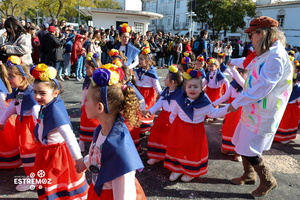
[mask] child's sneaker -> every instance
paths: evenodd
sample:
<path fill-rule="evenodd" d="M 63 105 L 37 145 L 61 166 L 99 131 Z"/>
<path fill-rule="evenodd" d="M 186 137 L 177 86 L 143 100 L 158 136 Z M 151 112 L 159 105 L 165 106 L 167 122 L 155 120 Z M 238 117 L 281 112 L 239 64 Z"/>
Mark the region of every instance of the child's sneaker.
<path fill-rule="evenodd" d="M 150 159 L 146 162 L 148 163 L 146 164 L 153 165 L 161 160 L 155 159 Z"/>
<path fill-rule="evenodd" d="M 187 175 L 183 175 L 181 178 L 181 180 L 185 182 L 189 182 L 196 177 L 192 177 Z"/>
<path fill-rule="evenodd" d="M 174 181 L 178 179 L 182 174 L 183 173 L 178 173 L 172 172 L 169 178 L 170 181 Z"/>

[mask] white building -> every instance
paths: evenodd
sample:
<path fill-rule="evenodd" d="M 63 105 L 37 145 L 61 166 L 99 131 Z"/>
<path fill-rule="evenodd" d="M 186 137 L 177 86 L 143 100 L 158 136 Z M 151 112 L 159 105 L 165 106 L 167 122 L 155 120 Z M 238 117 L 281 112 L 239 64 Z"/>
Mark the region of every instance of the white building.
<path fill-rule="evenodd" d="M 151 20 L 151 22 L 149 25 L 149 30 L 156 32 L 158 31 L 171 32 L 174 34 L 185 35 L 189 30 L 190 21 L 188 20 L 191 18 L 187 15 L 188 11 L 187 4 L 189 0 L 144 0 L 143 3 L 143 10 L 162 14 L 165 18 L 155 20 Z M 194 21 L 193 28 L 194 26 L 194 31 L 197 31 L 198 24 Z"/>
<path fill-rule="evenodd" d="M 257 8 L 256 10 L 257 16 L 268 16 L 275 19 L 279 22 L 279 26 L 280 28 L 285 34 L 288 45 L 289 44 L 292 46 L 300 46 L 300 24 L 298 20 L 299 19 L 300 5 L 300 1 L 288 1 L 268 0 L 259 0 L 256 2 Z"/>
<path fill-rule="evenodd" d="M 148 29 L 149 22 L 153 19 L 159 19 L 163 18 L 163 15 L 157 13 L 142 11 L 142 4 L 141 0 L 118 0 L 121 4 L 123 9 L 105 9 L 101 8 L 81 7 L 79 9 L 82 14 L 88 16 L 92 16 L 93 26 L 98 28 L 102 27 L 106 28 L 110 28 L 111 25 L 113 25 L 117 28 L 120 24 L 125 23 L 130 24 L 128 25 L 133 27 L 136 32 L 140 32 L 144 35 Z"/>

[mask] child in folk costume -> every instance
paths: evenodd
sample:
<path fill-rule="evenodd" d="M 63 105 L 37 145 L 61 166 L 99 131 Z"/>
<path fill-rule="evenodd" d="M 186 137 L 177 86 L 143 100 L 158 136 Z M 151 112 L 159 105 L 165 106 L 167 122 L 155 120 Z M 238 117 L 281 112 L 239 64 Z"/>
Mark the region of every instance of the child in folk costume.
<path fill-rule="evenodd" d="M 86 181 L 84 171 L 85 167 L 78 143 L 71 127 L 71 123 L 63 101 L 60 98 L 61 87 L 56 78 L 57 72 L 54 67 L 49 67 L 44 64 L 39 64 L 31 68 L 31 75 L 35 78 L 34 85 L 34 97 L 35 99 L 41 107 L 39 114 L 38 122 L 35 128 L 35 137 L 39 144 L 34 167 L 35 173 L 39 173 L 37 172 L 42 169 L 45 173 L 44 179 L 51 180 L 51 182 L 43 183 L 36 185 L 39 199 L 86 199 L 87 195 L 88 185 Z M 74 167 L 76 162 L 76 168 Z"/>
<path fill-rule="evenodd" d="M 286 108 L 275 135 L 274 140 L 275 141 L 280 142 L 284 144 L 291 142 L 291 140 L 296 138 L 298 128 L 299 118 L 299 110 L 298 105 L 300 100 L 300 87 L 297 83 L 297 75 L 298 74 L 294 73 L 293 81 L 294 83 L 291 95 L 290 97 Z"/>
<path fill-rule="evenodd" d="M 189 53 L 185 52 L 183 54 L 184 58 L 183 56 L 179 65 L 179 69 L 183 74 L 187 69 L 191 68 L 192 62 L 191 63 L 191 58 L 189 57 Z"/>
<path fill-rule="evenodd" d="M 150 159 L 146 162 L 150 165 L 152 165 L 160 161 L 165 159 L 166 147 L 169 137 L 168 135 L 170 128 L 169 116 L 171 112 L 171 101 L 174 101 L 178 96 L 182 94 L 182 90 L 181 86 L 183 81 L 182 73 L 178 69 L 177 65 L 171 65 L 164 81 L 166 87 L 162 93 L 159 99 L 154 106 L 149 109 L 145 114 L 149 116 L 155 113 L 162 108 L 162 110 L 156 119 L 152 128 L 148 141 L 148 150 L 147 154 Z"/>
<path fill-rule="evenodd" d="M 217 54 L 217 60 L 219 61 L 220 65 L 220 69 L 222 73 L 226 73 L 225 72 L 231 76 L 233 76 L 231 73 L 230 69 L 226 66 L 225 61 L 226 54 L 222 52 L 221 52 Z"/>
<path fill-rule="evenodd" d="M 230 151 L 234 151 L 234 146 L 231 141 L 232 138 L 236 127 L 240 119 L 241 113 L 241 108 L 239 108 L 239 110 L 235 112 L 229 113 L 225 116 L 223 125 L 221 130 L 222 132 L 222 142 L 221 153 L 226 154 Z M 231 103 L 238 94 L 243 90 L 243 86 L 247 75 L 247 70 L 245 69 L 240 69 L 236 70 L 235 68 L 232 68 L 230 73 L 233 74 L 233 78 L 234 78 L 230 83 L 230 85 L 228 89 L 224 95 L 212 103 L 215 107 L 222 103 L 228 100 L 228 103 Z M 241 161 L 241 159 L 240 155 L 236 154 L 235 155 L 233 159 L 233 160 L 237 161 Z"/>
<path fill-rule="evenodd" d="M 184 84 L 184 88 L 185 92 L 176 99 L 171 107 L 172 112 L 170 116 L 171 127 L 168 138 L 173 138 L 167 143 L 166 156 L 164 166 L 165 167 L 172 171 L 169 180 L 174 181 L 183 174 L 181 181 L 188 182 L 194 178 L 207 173 L 208 169 L 208 144 L 203 121 L 207 115 L 210 117 L 220 117 L 227 114 L 227 105 L 223 108 L 219 109 L 213 107 L 209 99 L 202 90 L 201 72 L 190 69 L 182 75 L 186 80 Z"/>
<path fill-rule="evenodd" d="M 150 48 L 146 47 L 144 47 L 141 52 L 139 56 L 139 68 L 134 70 L 134 72 L 136 79 L 136 84 L 140 92 L 143 96 L 145 100 L 146 105 L 146 109 L 150 108 L 154 105 L 156 101 L 157 95 L 161 93 L 162 90 L 159 81 L 156 71 L 153 65 L 153 61 L 152 61 Z M 140 133 L 144 133 L 150 130 L 150 128 L 152 125 L 154 117 L 154 115 L 150 116 L 152 117 L 141 119 L 142 125 L 141 123 Z"/>
<path fill-rule="evenodd" d="M 130 86 L 134 89 L 136 96 L 138 99 L 140 103 L 140 109 L 142 111 L 146 110 L 146 106 L 144 98 L 135 85 L 135 77 L 132 69 L 131 69 L 127 66 L 123 64 L 126 63 L 127 59 L 122 52 L 118 52 L 120 51 L 112 48 L 108 53 L 112 59 L 112 64 L 122 68 L 124 76 L 124 78 L 121 78 L 121 83 L 124 85 Z M 125 121 L 126 125 L 130 132 L 130 134 L 133 140 L 137 150 L 141 153 L 143 152 L 141 145 L 140 127 L 138 126 L 139 127 L 130 126 L 126 120 Z M 141 115 L 139 110 L 137 114 L 141 119 Z"/>
<path fill-rule="evenodd" d="M 101 123 L 95 131 L 93 141 L 90 148 L 89 155 L 85 158 L 87 166 L 92 173 L 92 182 L 89 189 L 88 199 L 94 200 L 98 199 L 105 200 L 109 200 L 146 199 L 144 192 L 139 183 L 135 177 L 136 169 L 143 169 L 143 165 L 132 140 L 127 127 L 122 116 L 127 120 L 130 126 L 135 126 L 139 124 L 139 119 L 136 113 L 139 108 L 139 104 L 132 87 L 119 83 L 121 75 L 118 67 L 111 64 L 107 64 L 95 70 L 93 74 L 93 83 L 88 90 L 86 105 L 86 109 L 88 118 L 97 118 Z"/>
<path fill-rule="evenodd" d="M 7 120 L 15 113 L 17 113 L 17 115 L 15 127 L 18 139 L 20 155 L 23 165 L 26 176 L 29 176 L 33 171 L 34 163 L 35 155 L 36 157 L 37 144 L 34 139 L 34 135 L 35 121 L 37 119 L 40 106 L 36 102 L 33 97 L 33 89 L 31 84 L 34 79 L 29 72 L 29 66 L 22 64 L 20 65 L 21 61 L 19 57 L 15 56 L 10 56 L 6 64 L 8 68 L 8 79 L 10 84 L 12 88 L 17 88 L 14 92 L 8 96 L 8 99 L 12 99 L 4 113 L 0 117 L 0 126 L 3 128 Z M 25 191 L 30 189 L 30 185 L 25 182 L 20 183 L 22 184 L 17 185 L 16 190 L 19 191 Z"/>
<path fill-rule="evenodd" d="M 203 88 L 205 88 L 206 86 L 205 92 L 208 96 L 212 102 L 213 102 L 222 96 L 222 84 L 224 83 L 226 87 L 226 90 L 229 86 L 229 82 L 221 71 L 220 69 L 220 65 L 219 61 L 211 57 L 209 57 L 206 62 L 208 66 L 207 67 L 209 72 L 206 74 L 206 78 L 203 81 Z"/>
<path fill-rule="evenodd" d="M 22 163 L 20 157 L 18 146 L 18 138 L 15 131 L 15 117 L 11 115 L 7 121 L 3 130 L 0 131 L 1 138 L 0 147 L 0 169 L 5 169 L 18 168 L 21 164 Z M 8 79 L 8 76 L 7 71 L 5 65 L 1 64 L 0 65 L 0 115 L 4 115 L 3 114 L 6 109 L 8 105 L 8 103 L 6 100 L 7 95 L 12 92 Z"/>
<path fill-rule="evenodd" d="M 85 64 L 86 76 L 83 84 L 82 91 L 81 115 L 80 120 L 80 132 L 79 145 L 82 153 L 83 152 L 89 149 L 89 145 L 85 148 L 85 142 L 87 143 L 86 144 L 90 144 L 92 142 L 93 134 L 93 133 L 95 129 L 99 124 L 99 122 L 95 119 L 88 119 L 86 113 L 84 104 L 86 100 L 87 91 L 89 86 L 91 82 L 91 77 L 95 69 L 101 66 L 101 62 L 99 58 L 99 55 L 95 53 L 88 53 L 86 57 Z"/>
<path fill-rule="evenodd" d="M 193 69 L 195 70 L 199 70 L 201 73 L 201 77 L 203 80 L 206 76 L 206 72 L 205 71 L 206 67 L 206 63 L 204 58 L 203 55 L 199 54 L 201 55 L 197 56 L 196 60 L 194 61 L 194 65 Z"/>

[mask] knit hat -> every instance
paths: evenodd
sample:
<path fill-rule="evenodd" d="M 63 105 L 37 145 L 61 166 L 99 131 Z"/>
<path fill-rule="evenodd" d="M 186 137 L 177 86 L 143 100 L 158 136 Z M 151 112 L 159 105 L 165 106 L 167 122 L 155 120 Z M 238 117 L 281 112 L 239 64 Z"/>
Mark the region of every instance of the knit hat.
<path fill-rule="evenodd" d="M 262 27 L 278 27 L 278 21 L 276 21 L 276 20 L 266 16 L 262 16 L 257 18 L 256 18 L 251 21 L 250 23 L 250 27 L 243 32 L 248 33 L 250 33 L 255 30 Z"/>
<path fill-rule="evenodd" d="M 48 31 L 51 32 L 55 32 L 56 31 L 56 27 L 54 26 L 49 26 Z"/>

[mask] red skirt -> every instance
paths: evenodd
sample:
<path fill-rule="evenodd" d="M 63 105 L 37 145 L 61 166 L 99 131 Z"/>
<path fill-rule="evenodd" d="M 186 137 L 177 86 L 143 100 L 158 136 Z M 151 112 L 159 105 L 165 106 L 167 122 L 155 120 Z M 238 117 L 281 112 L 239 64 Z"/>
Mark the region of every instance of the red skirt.
<path fill-rule="evenodd" d="M 240 119 L 242 113 L 242 109 L 241 107 L 235 112 L 231 112 L 226 115 L 225 114 L 224 122 L 222 128 L 222 149 L 230 151 L 234 151 L 234 145 L 231 141 L 237 125 Z M 231 103 L 234 99 L 235 98 L 229 98 L 228 103 Z"/>
<path fill-rule="evenodd" d="M 92 142 L 93 137 L 93 133 L 96 127 L 100 124 L 98 120 L 96 119 L 91 119 L 87 118 L 86 109 L 84 104 L 81 108 L 80 126 L 80 141 L 91 142 Z"/>
<path fill-rule="evenodd" d="M 208 169 L 208 144 L 205 131 L 204 124 L 203 122 L 197 124 L 193 124 L 189 123 L 183 121 L 177 116 L 172 125 L 168 137 L 171 138 L 167 143 L 166 156 L 164 163 L 164 166 L 173 172 L 185 174 L 192 177 L 198 177 L 207 173 Z"/>
<path fill-rule="evenodd" d="M 153 127 L 152 127 L 150 135 L 148 141 L 148 149 L 147 153 L 149 158 L 157 159 L 160 160 L 164 160 L 166 151 L 166 148 L 167 142 L 169 138 L 168 134 L 171 126 L 169 120 L 170 112 L 168 112 L 164 110 L 161 111 L 161 112 L 155 120 Z"/>
<path fill-rule="evenodd" d="M 35 140 L 34 136 L 34 132 L 35 124 L 33 116 L 23 116 L 22 118 L 22 122 L 20 121 L 20 117 L 18 114 L 17 116 L 15 128 L 19 139 L 19 145 L 20 155 L 23 165 L 25 173 L 28 177 L 33 171 L 34 163 L 36 155 L 38 144 Z"/>
<path fill-rule="evenodd" d="M 211 88 L 208 86 L 207 85 L 205 92 L 208 96 L 211 101 L 212 102 L 213 102 L 218 99 L 222 96 L 222 87 L 216 88 Z"/>
<path fill-rule="evenodd" d="M 125 118 L 125 124 L 129 131 L 133 141 L 137 150 L 140 150 L 141 148 L 141 144 L 140 142 L 141 140 L 140 127 L 136 128 L 136 127 L 129 126 L 128 121 L 127 122 Z"/>
<path fill-rule="evenodd" d="M 138 87 L 139 91 L 144 98 L 145 100 L 146 106 L 146 110 L 150 109 L 156 102 L 157 93 L 156 92 L 154 88 L 144 87 Z M 155 115 L 152 115 L 152 116 L 148 118 L 140 117 L 141 123 L 140 129 L 140 133 L 144 133 L 148 131 L 150 131 L 151 127 L 152 126 Z"/>
<path fill-rule="evenodd" d="M 114 200 L 113 196 L 113 192 L 112 189 L 104 190 L 102 190 L 100 197 L 98 196 L 94 190 L 94 185 L 92 184 L 91 183 L 88 192 L 88 200 Z M 147 199 L 143 190 L 140 184 L 137 179 L 135 179 L 136 193 L 136 200 L 145 200 Z"/>
<path fill-rule="evenodd" d="M 5 169 L 18 168 L 22 163 L 20 157 L 18 145 L 18 138 L 15 129 L 15 117 L 11 116 L 7 121 L 4 127 L 4 131 L 0 131 L 1 138 L 0 145 L 0 169 Z"/>
<path fill-rule="evenodd" d="M 75 167 L 75 163 L 67 147 L 65 142 L 51 145 L 40 145 L 36 158 L 34 167 L 35 173 L 38 175 L 43 169 L 44 173 L 43 179 L 50 180 L 50 182 L 38 184 L 36 186 L 39 198 L 40 199 L 55 199 L 59 200 L 64 199 L 86 199 L 87 197 L 88 185 L 84 173 L 77 173 Z"/>
<path fill-rule="evenodd" d="M 274 138 L 274 141 L 279 141 L 277 142 L 290 140 L 296 138 L 298 127 L 298 112 L 294 112 L 299 110 L 297 103 L 290 103 L 292 104 L 288 104 L 285 111 Z"/>

